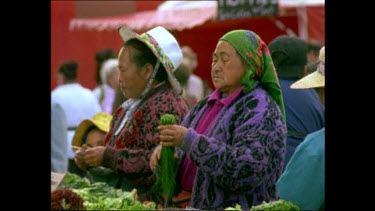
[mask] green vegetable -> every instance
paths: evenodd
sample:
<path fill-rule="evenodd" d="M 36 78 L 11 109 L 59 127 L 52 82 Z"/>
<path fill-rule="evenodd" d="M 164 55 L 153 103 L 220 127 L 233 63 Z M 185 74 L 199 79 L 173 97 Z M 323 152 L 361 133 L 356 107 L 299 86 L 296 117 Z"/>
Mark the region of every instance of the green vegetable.
<path fill-rule="evenodd" d="M 166 114 L 162 116 L 161 119 L 161 124 L 164 125 L 171 125 L 176 123 L 176 120 L 174 115 L 172 114 Z"/>
<path fill-rule="evenodd" d="M 278 200 L 276 201 L 272 201 L 267 203 L 265 202 L 259 205 L 251 207 L 250 211 L 255 211 L 278 210 L 278 211 L 283 210 L 287 211 L 288 210 L 296 210 L 296 211 L 300 210 L 300 208 L 291 202 L 283 200 Z"/>
<path fill-rule="evenodd" d="M 82 188 L 86 187 L 90 185 L 90 181 L 86 178 L 81 177 L 78 175 L 73 173 L 67 172 L 66 172 L 64 177 L 62 181 L 59 185 L 57 189 L 65 189 L 70 188 L 75 189 Z"/>
<path fill-rule="evenodd" d="M 84 201 L 83 205 L 89 210 L 155 210 L 155 203 L 148 204 L 150 205 L 145 205 L 135 199 L 134 196 L 136 193 L 136 191 L 129 192 L 123 191 L 120 189 L 116 189 L 112 187 L 105 183 L 99 182 L 90 185 L 84 188 L 80 189 L 71 189 L 81 197 Z"/>
<path fill-rule="evenodd" d="M 175 148 L 173 147 L 168 147 L 162 146 L 161 153 L 161 157 L 159 163 L 160 169 L 157 170 L 157 180 L 153 188 L 154 193 L 158 194 L 156 193 L 162 192 L 165 196 L 166 198 L 170 198 L 172 197 L 174 193 L 174 189 L 176 184 L 175 179 L 175 174 L 176 162 L 174 156 Z M 161 124 L 164 125 L 169 125 L 174 124 L 176 123 L 176 119 L 174 115 L 170 114 L 166 114 L 161 117 Z M 157 197 L 153 200 L 157 201 Z"/>
<path fill-rule="evenodd" d="M 83 178 L 73 173 L 67 172 L 65 175 L 63 180 L 57 189 L 69 188 L 83 199 L 83 205 L 89 210 L 155 210 L 155 203 L 151 203 L 147 205 L 141 203 L 134 198 L 136 191 L 129 192 L 114 188 L 103 182 L 96 182 L 91 184 L 87 178 Z"/>
<path fill-rule="evenodd" d="M 236 204 L 235 208 L 231 207 L 228 207 L 224 209 L 226 210 L 242 210 L 240 205 L 238 204 Z"/>

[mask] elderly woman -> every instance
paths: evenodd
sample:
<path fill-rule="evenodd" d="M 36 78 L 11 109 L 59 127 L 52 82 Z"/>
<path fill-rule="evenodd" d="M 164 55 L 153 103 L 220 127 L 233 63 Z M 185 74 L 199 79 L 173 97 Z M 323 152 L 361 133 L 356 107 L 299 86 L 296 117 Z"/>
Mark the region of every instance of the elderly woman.
<path fill-rule="evenodd" d="M 149 200 L 152 195 L 149 191 L 156 180 L 155 176 L 150 167 L 150 157 L 153 150 L 159 143 L 159 131 L 157 127 L 160 123 L 160 117 L 167 113 L 172 114 L 176 117 L 176 121 L 180 123 L 189 110 L 181 95 L 181 88 L 173 75 L 173 71 L 179 66 L 182 60 L 182 52 L 175 38 L 165 29 L 161 27 L 157 27 L 139 35 L 126 28 L 119 28 L 120 34 L 125 43 L 121 49 L 119 54 L 120 86 L 123 93 L 128 100 L 123 103 L 113 115 L 110 129 L 105 138 L 105 146 L 100 146 L 86 149 L 83 157 L 86 164 L 91 167 L 103 166 L 112 169 L 122 176 L 118 184 L 123 190 L 130 191 L 134 188 L 138 189 L 139 201 Z"/>
<path fill-rule="evenodd" d="M 177 175 L 177 182 L 184 191 L 192 191 L 191 206 L 195 208 L 207 210 L 221 210 L 227 207 L 235 207 L 238 203 L 243 210 L 248 210 L 254 205 L 278 199 L 275 184 L 282 172 L 282 166 L 285 154 L 286 128 L 282 94 L 268 48 L 258 35 L 251 31 L 245 30 L 235 30 L 227 33 L 220 39 L 212 56 L 212 68 L 211 72 L 213 83 L 216 89 L 212 94 L 198 103 L 185 118 L 182 125 L 159 125 L 161 145 L 177 147 L 180 165 Z M 152 168 L 154 168 L 160 155 L 159 150 L 155 150 L 151 162 Z"/>

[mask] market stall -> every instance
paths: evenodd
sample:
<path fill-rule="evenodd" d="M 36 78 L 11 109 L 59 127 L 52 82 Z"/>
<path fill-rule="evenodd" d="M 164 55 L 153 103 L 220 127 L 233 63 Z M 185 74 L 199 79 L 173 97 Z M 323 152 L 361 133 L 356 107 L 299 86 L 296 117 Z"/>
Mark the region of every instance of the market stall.
<path fill-rule="evenodd" d="M 120 26 L 127 26 L 139 33 L 146 31 L 157 25 L 163 26 L 172 32 L 178 40 L 181 46 L 188 45 L 197 52 L 198 66 L 194 73 L 204 78 L 212 88 L 210 75 L 211 63 L 211 55 L 219 38 L 229 30 L 238 29 L 249 29 L 260 35 L 266 43 L 278 36 L 284 34 L 296 35 L 308 40 L 317 40 L 324 43 L 324 1 L 319 0 L 315 3 L 310 1 L 279 0 L 279 14 L 274 16 L 253 17 L 228 20 L 218 20 L 217 1 L 163 1 L 156 10 L 143 11 L 125 15 L 101 18 L 75 18 L 73 13 L 67 23 L 61 26 L 54 23 L 61 23 L 61 18 L 57 17 L 52 13 L 52 35 L 51 89 L 55 88 L 54 73 L 58 65 L 64 60 L 73 59 L 78 61 L 80 68 L 84 73 L 78 75 L 79 82 L 89 88 L 93 88 L 97 85 L 95 77 L 95 63 L 94 56 L 96 52 L 106 48 L 111 48 L 117 52 L 121 46 L 122 42 L 116 30 Z M 62 31 L 54 33 L 56 29 Z"/>
<path fill-rule="evenodd" d="M 116 30 L 122 26 L 126 26 L 136 31 L 146 31 L 156 26 L 160 25 L 169 30 L 184 31 L 199 26 L 206 22 L 216 22 L 220 19 L 218 13 L 218 1 L 165 1 L 155 10 L 145 11 L 127 15 L 104 18 L 89 18 L 91 19 L 78 18 L 72 19 L 70 23 L 70 30 L 80 30 L 109 31 Z M 324 1 L 320 0 L 307 0 L 303 1 L 291 0 L 278 0 L 279 14 L 272 18 L 275 25 L 281 29 L 288 30 L 288 26 L 277 20 L 278 16 L 297 15 L 298 19 L 298 34 L 306 40 L 316 40 L 324 44 Z M 255 18 L 253 16 L 243 18 Z M 292 30 L 286 33 L 294 33 Z M 267 15 L 266 19 L 272 15 Z M 244 5 L 238 5 L 242 7 Z"/>

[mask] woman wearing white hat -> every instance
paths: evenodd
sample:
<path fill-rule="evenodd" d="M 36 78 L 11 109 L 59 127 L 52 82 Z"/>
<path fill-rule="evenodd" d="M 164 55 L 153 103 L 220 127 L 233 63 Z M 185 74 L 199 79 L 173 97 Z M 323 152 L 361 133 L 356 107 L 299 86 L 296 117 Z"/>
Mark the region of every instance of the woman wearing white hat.
<path fill-rule="evenodd" d="M 162 27 L 157 27 L 139 35 L 126 28 L 120 28 L 119 32 L 125 44 L 121 49 L 119 54 L 120 86 L 124 96 L 129 99 L 121 105 L 113 115 L 113 119 L 111 123 L 111 127 L 105 139 L 105 146 L 95 147 L 87 149 L 84 155 L 84 159 L 87 165 L 92 167 L 103 166 L 118 172 L 122 176 L 117 186 L 126 191 L 130 191 L 134 188 L 138 189 L 139 201 L 150 200 L 151 195 L 150 190 L 156 179 L 154 174 L 150 167 L 149 162 L 150 155 L 159 142 L 159 131 L 156 127 L 160 125 L 160 117 L 165 114 L 173 114 L 176 118 L 177 123 L 181 123 L 183 118 L 188 113 L 188 108 L 181 96 L 181 87 L 174 77 L 173 72 L 180 64 L 182 60 L 182 53 L 177 41 L 167 30 Z"/>

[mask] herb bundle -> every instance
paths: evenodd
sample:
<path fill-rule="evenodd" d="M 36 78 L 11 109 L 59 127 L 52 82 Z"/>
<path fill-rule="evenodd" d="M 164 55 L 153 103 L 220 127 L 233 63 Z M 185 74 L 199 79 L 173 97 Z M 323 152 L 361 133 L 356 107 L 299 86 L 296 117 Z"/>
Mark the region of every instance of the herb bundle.
<path fill-rule="evenodd" d="M 157 176 L 157 180 L 153 188 L 154 193 L 158 193 L 162 192 L 163 193 L 165 198 L 169 199 L 173 196 L 176 183 L 175 178 L 176 161 L 174 156 L 175 148 L 176 147 L 168 147 L 162 146 L 161 152 L 161 156 L 159 162 L 159 164 L 156 175 Z M 176 119 L 174 115 L 170 114 L 166 114 L 161 117 L 161 124 L 164 125 L 169 125 L 174 124 L 176 123 Z"/>

